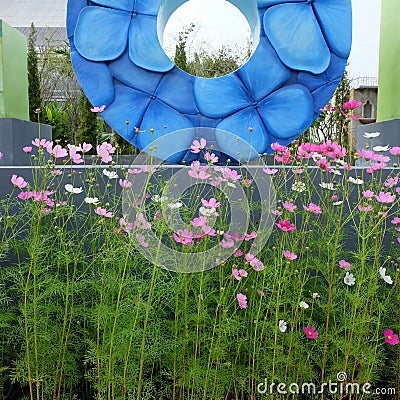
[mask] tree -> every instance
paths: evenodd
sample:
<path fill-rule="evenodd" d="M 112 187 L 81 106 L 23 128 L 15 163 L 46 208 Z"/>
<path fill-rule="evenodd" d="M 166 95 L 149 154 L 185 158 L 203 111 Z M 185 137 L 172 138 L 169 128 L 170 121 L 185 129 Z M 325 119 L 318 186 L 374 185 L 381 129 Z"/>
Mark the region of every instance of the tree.
<path fill-rule="evenodd" d="M 35 112 L 36 109 L 40 109 L 42 105 L 40 82 L 38 67 L 38 57 L 35 44 L 36 40 L 36 30 L 32 22 L 30 33 L 28 40 L 27 66 L 28 68 L 28 80 L 29 108 L 29 112 L 30 120 L 36 122 L 38 121 L 38 113 Z"/>

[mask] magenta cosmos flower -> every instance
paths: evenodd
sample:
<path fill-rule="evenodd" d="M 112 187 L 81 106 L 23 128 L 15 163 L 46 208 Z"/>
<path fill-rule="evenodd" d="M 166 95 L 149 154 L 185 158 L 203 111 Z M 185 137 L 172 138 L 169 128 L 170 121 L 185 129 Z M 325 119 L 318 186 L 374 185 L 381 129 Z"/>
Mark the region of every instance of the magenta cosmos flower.
<path fill-rule="evenodd" d="M 303 330 L 305 333 L 307 338 L 311 339 L 315 339 L 318 338 L 318 333 L 315 329 L 310 326 L 306 326 L 308 327 L 304 327 Z"/>
<path fill-rule="evenodd" d="M 290 224 L 288 220 L 280 220 L 276 225 L 278 228 L 285 232 L 290 232 L 296 230 L 296 229 L 295 225 L 291 224 Z"/>
<path fill-rule="evenodd" d="M 397 334 L 394 334 L 392 330 L 388 329 L 387 329 L 384 331 L 385 341 L 388 343 L 392 345 L 395 345 L 399 343 L 399 339 Z"/>

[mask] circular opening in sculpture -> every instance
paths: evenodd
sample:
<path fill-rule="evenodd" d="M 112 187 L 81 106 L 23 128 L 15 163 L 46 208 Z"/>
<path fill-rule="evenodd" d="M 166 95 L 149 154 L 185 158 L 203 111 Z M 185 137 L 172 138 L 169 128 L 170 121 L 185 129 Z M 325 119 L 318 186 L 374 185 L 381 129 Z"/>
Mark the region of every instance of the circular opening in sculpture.
<path fill-rule="evenodd" d="M 234 0 L 229 1 L 221 0 L 163 0 L 158 17 L 158 36 L 164 50 L 170 59 L 174 61 L 177 66 L 186 72 L 194 76 L 212 78 L 229 74 L 244 65 L 258 45 L 260 33 L 260 24 L 256 0 L 248 0 L 244 1 Z"/>

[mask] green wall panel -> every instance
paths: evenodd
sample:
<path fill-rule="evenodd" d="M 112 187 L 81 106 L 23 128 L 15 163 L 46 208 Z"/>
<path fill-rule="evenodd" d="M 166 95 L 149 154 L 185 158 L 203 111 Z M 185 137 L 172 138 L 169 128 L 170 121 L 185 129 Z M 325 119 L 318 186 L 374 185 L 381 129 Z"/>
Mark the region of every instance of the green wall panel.
<path fill-rule="evenodd" d="M 24 120 L 29 120 L 28 84 L 27 72 L 27 50 L 26 39 L 24 35 L 0 19 L 0 118 L 16 118 Z"/>
<path fill-rule="evenodd" d="M 400 0 L 382 0 L 381 7 L 380 53 L 379 59 L 379 79 L 378 102 L 378 107 L 377 120 L 380 122 L 400 118 Z"/>

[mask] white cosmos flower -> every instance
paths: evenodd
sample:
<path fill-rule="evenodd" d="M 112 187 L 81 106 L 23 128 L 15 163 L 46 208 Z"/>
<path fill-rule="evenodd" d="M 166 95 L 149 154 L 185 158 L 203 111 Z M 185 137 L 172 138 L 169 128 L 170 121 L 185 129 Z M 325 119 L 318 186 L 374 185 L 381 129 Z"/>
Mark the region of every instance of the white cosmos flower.
<path fill-rule="evenodd" d="M 379 270 L 381 276 L 384 281 L 389 284 L 393 284 L 393 282 L 392 278 L 388 275 L 386 275 L 386 268 L 380 267 Z"/>
<path fill-rule="evenodd" d="M 354 178 L 350 176 L 348 180 L 350 180 L 348 181 L 354 184 L 360 185 L 364 183 L 364 181 L 358 178 Z"/>
<path fill-rule="evenodd" d="M 341 176 L 342 174 L 339 170 L 332 168 L 329 172 L 335 175 Z"/>
<path fill-rule="evenodd" d="M 297 181 L 293 183 L 291 188 L 292 188 L 293 191 L 302 192 L 304 192 L 306 188 L 306 186 L 303 182 L 299 181 Z"/>
<path fill-rule="evenodd" d="M 312 154 L 312 158 L 314 162 L 316 162 L 323 158 L 321 154 L 315 152 Z"/>
<path fill-rule="evenodd" d="M 334 206 L 337 206 L 342 204 L 343 202 L 343 200 L 339 201 L 332 203 Z"/>
<path fill-rule="evenodd" d="M 95 204 L 95 205 L 99 203 L 99 199 L 97 197 L 91 198 L 89 197 L 87 197 L 83 200 L 87 203 L 90 204 Z"/>
<path fill-rule="evenodd" d="M 304 309 L 308 309 L 309 307 L 309 306 L 306 302 L 302 301 L 299 303 L 300 308 Z"/>
<path fill-rule="evenodd" d="M 363 135 L 364 138 L 374 138 L 379 137 L 381 133 L 379 132 L 370 132 L 372 133 L 365 132 Z"/>
<path fill-rule="evenodd" d="M 173 203 L 169 203 L 168 206 L 171 209 L 177 209 L 183 206 L 183 203 L 178 201 L 178 202 Z"/>
<path fill-rule="evenodd" d="M 107 169 L 104 169 L 103 172 L 103 174 L 107 176 L 110 179 L 116 179 L 118 178 L 118 174 L 114 171 L 111 171 Z"/>
<path fill-rule="evenodd" d="M 279 320 L 279 321 L 278 325 L 280 332 L 284 333 L 287 329 L 287 322 L 286 322 L 283 320 Z"/>
<path fill-rule="evenodd" d="M 331 191 L 335 190 L 335 187 L 333 183 L 329 182 L 330 183 L 322 182 L 318 185 L 321 187 L 325 189 L 331 190 Z"/>
<path fill-rule="evenodd" d="M 214 215 L 216 211 L 216 209 L 212 207 L 200 207 L 199 209 L 199 213 L 204 216 L 208 216 L 207 217 Z"/>
<path fill-rule="evenodd" d="M 153 201 L 158 203 L 162 203 L 168 200 L 168 197 L 158 196 L 160 195 L 156 195 L 152 196 L 152 198 Z"/>
<path fill-rule="evenodd" d="M 384 152 L 389 150 L 392 148 L 388 145 L 384 146 L 377 146 L 373 147 L 373 150 L 376 152 Z"/>
<path fill-rule="evenodd" d="M 83 191 L 82 187 L 76 188 L 75 188 L 70 184 L 66 184 L 65 186 L 65 190 L 70 193 L 77 194 L 82 193 Z"/>
<path fill-rule="evenodd" d="M 354 276 L 352 276 L 354 275 L 348 272 L 346 272 L 346 274 L 344 278 L 344 283 L 349 286 L 350 286 L 354 285 L 356 280 Z"/>

